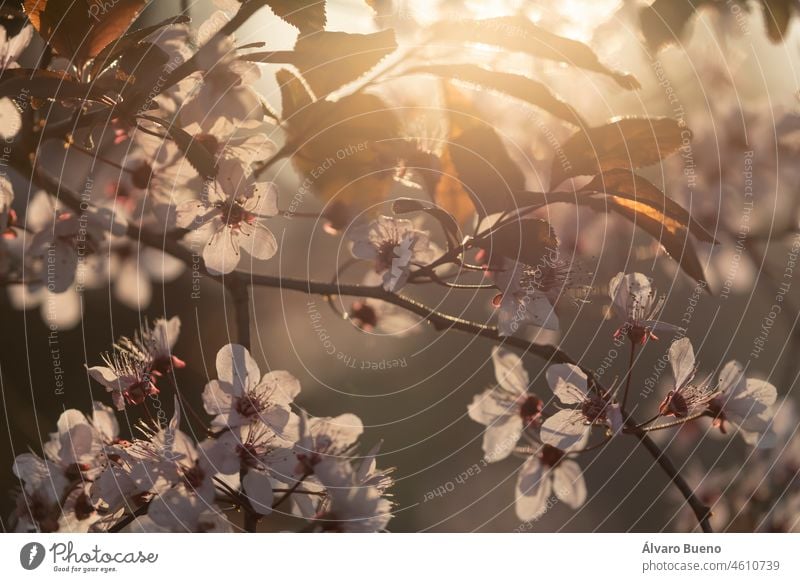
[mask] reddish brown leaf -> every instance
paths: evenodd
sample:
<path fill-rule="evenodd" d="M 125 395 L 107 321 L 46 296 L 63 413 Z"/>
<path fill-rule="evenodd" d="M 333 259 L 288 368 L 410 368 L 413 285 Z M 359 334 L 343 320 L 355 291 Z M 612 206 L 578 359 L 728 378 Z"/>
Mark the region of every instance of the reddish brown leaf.
<path fill-rule="evenodd" d="M 442 156 L 442 175 L 433 198 L 439 205 L 452 214 L 463 224 L 476 213 L 481 217 L 515 208 L 514 193 L 524 189 L 525 181 L 523 173 L 510 157 L 502 140 L 490 124 L 482 120 L 466 96 L 449 85 L 445 85 L 445 97 L 449 118 L 448 146 Z"/>
<path fill-rule="evenodd" d="M 690 238 L 688 230 L 677 221 L 667 217 L 653 207 L 643 203 L 620 197 L 612 196 L 608 200 L 613 206 L 615 211 L 625 216 L 659 242 L 670 256 L 674 259 L 687 274 L 698 282 L 708 284 L 704 276 L 703 269 Z"/>
<path fill-rule="evenodd" d="M 396 170 L 407 144 L 399 138 L 399 125 L 391 109 L 378 97 L 366 94 L 357 94 L 335 101 L 317 101 L 305 108 L 303 114 L 290 119 L 287 124 L 288 146 L 296 149 L 292 162 L 303 179 L 303 189 L 312 191 L 327 204 L 325 214 L 337 229 L 346 226 L 354 216 L 365 210 L 377 212 L 377 204 L 388 199 Z"/>
<path fill-rule="evenodd" d="M 677 150 L 685 139 L 690 139 L 692 133 L 677 120 L 669 118 L 622 118 L 601 126 L 579 131 L 568 139 L 557 154 L 551 168 L 551 188 L 555 187 L 568 178 L 585 175 L 592 175 L 613 169 L 634 169 L 655 163 Z"/>
<path fill-rule="evenodd" d="M 281 69 L 276 74 L 276 79 L 279 85 L 281 92 L 282 102 L 281 119 L 290 121 L 293 116 L 312 104 L 314 100 L 308 91 L 301 79 L 286 69 Z"/>
<path fill-rule="evenodd" d="M 641 86 L 634 76 L 613 70 L 602 63 L 590 47 L 580 42 L 557 35 L 536 25 L 526 18 L 518 16 L 508 16 L 483 20 L 442 21 L 433 26 L 432 35 L 437 41 L 446 40 L 494 45 L 508 50 L 522 52 L 538 57 L 565 63 L 580 68 L 600 73 L 610 77 L 619 85 L 626 89 L 637 89 Z"/>
<path fill-rule="evenodd" d="M 685 34 L 688 27 L 697 10 L 705 4 L 709 4 L 711 0 L 696 0 L 692 3 L 688 0 L 657 0 L 649 6 L 642 7 L 639 14 L 642 33 L 650 48 L 657 51 L 669 44 L 680 42 Z"/>
<path fill-rule="evenodd" d="M 700 240 L 711 243 L 715 243 L 716 239 L 681 206 L 663 193 L 660 189 L 646 179 L 627 170 L 615 169 L 596 176 L 589 184 L 581 188 L 580 192 L 602 192 L 616 199 L 625 199 L 635 201 L 641 205 L 651 207 L 653 216 L 661 216 L 665 222 L 669 224 L 671 228 L 688 228 L 690 232 Z"/>
<path fill-rule="evenodd" d="M 478 86 L 482 88 L 500 92 L 538 107 L 559 118 L 573 125 L 581 126 L 585 125 L 583 119 L 573 108 L 551 92 L 546 85 L 523 76 L 509 73 L 493 71 L 470 64 L 456 64 L 452 65 L 436 65 L 420 66 L 407 71 L 408 74 L 430 74 Z"/>
<path fill-rule="evenodd" d="M 293 51 L 261 52 L 247 54 L 244 58 L 254 62 L 290 64 L 298 69 L 317 97 L 321 98 L 346 84 L 356 80 L 374 67 L 383 59 L 397 49 L 394 32 L 389 29 L 370 34 L 357 34 L 323 31 L 310 36 L 299 38 Z"/>
<path fill-rule="evenodd" d="M 284 20 L 299 30 L 302 35 L 318 32 L 323 30 L 327 22 L 326 13 L 326 5 L 325 0 L 267 0 L 267 4 L 278 17 Z"/>
<path fill-rule="evenodd" d="M 505 223 L 499 227 L 488 236 L 476 240 L 476 244 L 494 257 L 500 256 L 532 266 L 541 265 L 543 259 L 552 250 L 557 248 L 558 242 L 554 232 L 547 221 L 536 218 L 526 218 Z"/>
<path fill-rule="evenodd" d="M 24 9 L 32 25 L 60 56 L 69 59 L 79 66 L 101 53 L 107 46 L 122 36 L 146 4 L 146 0 L 119 0 L 104 2 L 100 0 L 25 0 Z"/>

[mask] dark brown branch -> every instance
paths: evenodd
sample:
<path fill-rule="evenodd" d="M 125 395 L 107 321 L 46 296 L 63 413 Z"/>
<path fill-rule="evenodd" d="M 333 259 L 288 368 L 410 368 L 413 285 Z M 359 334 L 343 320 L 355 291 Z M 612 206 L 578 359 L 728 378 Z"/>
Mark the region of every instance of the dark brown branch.
<path fill-rule="evenodd" d="M 692 489 L 680 474 L 678 470 L 672 462 L 651 438 L 642 429 L 637 429 L 632 432 L 670 478 L 679 490 L 692 510 L 703 532 L 708 533 L 714 533 L 709 520 L 712 511 L 697 497 Z"/>

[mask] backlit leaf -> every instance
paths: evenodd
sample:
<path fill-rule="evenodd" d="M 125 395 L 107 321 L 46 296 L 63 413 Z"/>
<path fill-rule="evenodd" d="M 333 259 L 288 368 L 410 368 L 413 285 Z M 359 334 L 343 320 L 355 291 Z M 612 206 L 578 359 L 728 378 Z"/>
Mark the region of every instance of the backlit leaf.
<path fill-rule="evenodd" d="M 579 131 L 568 139 L 563 145 L 554 160 L 551 169 L 551 189 L 568 178 L 585 175 L 593 175 L 612 169 L 633 169 L 653 164 L 677 150 L 685 140 L 691 138 L 691 132 L 677 120 L 669 118 L 623 118 L 604 125 Z"/>
<path fill-rule="evenodd" d="M 146 0 L 117 0 L 105 2 L 97 0 L 25 0 L 24 9 L 32 25 L 59 55 L 72 61 L 79 66 L 94 57 L 100 54 L 102 50 L 122 36 L 146 4 Z"/>
<path fill-rule="evenodd" d="M 639 89 L 640 85 L 633 75 L 619 72 L 604 65 L 590 47 L 578 41 L 560 36 L 536 25 L 526 18 L 518 16 L 508 16 L 481 20 L 469 20 L 445 21 L 435 24 L 432 29 L 432 36 L 437 42 L 443 40 L 494 45 L 508 50 L 522 52 L 538 57 L 561 62 L 608 76 L 624 89 Z"/>
<path fill-rule="evenodd" d="M 654 215 L 658 214 L 672 226 L 688 228 L 692 234 L 702 241 L 712 243 L 716 242 L 715 238 L 681 206 L 663 193 L 660 189 L 646 179 L 627 170 L 615 169 L 597 176 L 588 184 L 581 188 L 580 192 L 594 191 L 606 193 L 616 199 L 627 199 L 651 207 Z"/>
<path fill-rule="evenodd" d="M 623 216 L 657 240 L 686 273 L 699 282 L 705 282 L 703 271 L 690 237 L 690 233 L 703 242 L 716 243 L 715 238 L 693 219 L 685 209 L 662 193 L 657 187 L 645 179 L 626 170 L 615 169 L 598 176 L 580 190 L 569 192 L 517 192 L 514 197 L 519 205 L 535 208 L 554 203 L 569 203 L 588 207 L 599 212 L 614 212 Z"/>
<path fill-rule="evenodd" d="M 615 211 L 625 216 L 659 242 L 670 256 L 674 259 L 689 276 L 701 283 L 706 283 L 702 267 L 688 232 L 679 222 L 667 217 L 652 206 L 625 198 L 612 196 L 610 201 L 614 206 Z"/>
<path fill-rule="evenodd" d="M 290 120 L 293 116 L 297 114 L 313 103 L 314 99 L 309 93 L 302 80 L 288 70 L 283 69 L 276 72 L 276 78 L 281 91 L 282 105 L 281 118 L 284 120 Z"/>
<path fill-rule="evenodd" d="M 526 218 L 524 219 L 511 221 L 501 225 L 488 236 L 476 240 L 476 245 L 485 250 L 493 257 L 501 256 L 532 266 L 541 265 L 543 258 L 548 255 L 551 250 L 557 248 L 558 242 L 552 229 L 547 221 L 536 218 Z"/>
<path fill-rule="evenodd" d="M 688 0 L 656 0 L 650 6 L 642 7 L 639 14 L 642 33 L 651 49 L 658 50 L 669 44 L 680 42 L 686 33 L 688 25 L 698 9 L 704 5 L 709 4 L 709 0 L 696 0 L 692 3 Z"/>
<path fill-rule="evenodd" d="M 435 202 L 463 223 L 475 212 L 481 217 L 515 208 L 513 193 L 524 190 L 525 179 L 523 173 L 509 155 L 502 140 L 490 124 L 482 120 L 467 98 L 449 85 L 445 85 L 445 98 L 448 111 L 449 133 L 446 149 L 442 155 L 442 175 L 434 196 Z"/>
<path fill-rule="evenodd" d="M 311 191 L 327 203 L 325 214 L 335 228 L 343 228 L 362 211 L 378 212 L 377 204 L 388 199 L 399 162 L 408 146 L 400 137 L 399 123 L 391 109 L 378 97 L 367 94 L 357 94 L 335 101 L 317 101 L 304 109 L 304 113 L 288 120 L 286 125 L 287 129 L 288 146 L 296 152 L 291 159 L 302 180 L 302 188 Z"/>
<path fill-rule="evenodd" d="M 144 41 L 149 37 L 163 28 L 174 25 L 188 23 L 190 18 L 184 15 L 179 15 L 165 20 L 155 25 L 149 26 L 126 34 L 122 36 L 114 42 L 108 45 L 96 56 L 92 66 L 92 77 L 96 76 L 101 72 L 111 65 L 124 54 Z"/>
<path fill-rule="evenodd" d="M 410 74 L 430 74 L 478 86 L 486 89 L 500 92 L 538 107 L 559 118 L 573 125 L 582 126 L 586 124 L 581 117 L 574 109 L 551 92 L 546 85 L 523 76 L 504 72 L 491 71 L 472 64 L 457 64 L 453 65 L 432 65 L 416 67 L 406 72 Z"/>
<path fill-rule="evenodd" d="M 260 52 L 247 54 L 243 58 L 256 62 L 290 64 L 298 69 L 317 97 L 323 97 L 346 84 L 356 80 L 373 68 L 383 59 L 398 48 L 393 30 L 388 29 L 369 34 L 355 34 L 340 32 L 323 31 L 298 39 L 293 51 Z"/>
<path fill-rule="evenodd" d="M 764 11 L 764 20 L 769 38 L 774 42 L 782 42 L 785 38 L 789 25 L 791 19 L 797 8 L 797 3 L 793 0 L 760 0 Z"/>
<path fill-rule="evenodd" d="M 301 35 L 318 32 L 323 30 L 327 22 L 326 13 L 326 5 L 325 0 L 267 0 L 267 4 L 276 15 L 296 28 L 300 31 Z"/>

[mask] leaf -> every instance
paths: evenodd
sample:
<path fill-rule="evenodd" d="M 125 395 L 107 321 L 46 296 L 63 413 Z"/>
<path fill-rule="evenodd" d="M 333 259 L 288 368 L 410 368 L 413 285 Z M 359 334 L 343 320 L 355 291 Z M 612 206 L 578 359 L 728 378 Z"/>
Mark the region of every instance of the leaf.
<path fill-rule="evenodd" d="M 451 215 L 461 225 L 466 225 L 475 217 L 476 207 L 469 193 L 465 190 L 452 159 L 449 146 L 445 146 L 440 158 L 441 174 L 437 176 L 434 189 L 430 190 L 432 198 L 436 204 Z"/>
<path fill-rule="evenodd" d="M 664 195 L 657 187 L 645 179 L 626 170 L 616 169 L 599 175 L 578 191 L 542 193 L 534 192 L 519 192 L 515 194 L 518 204 L 537 207 L 555 203 L 569 203 L 587 206 L 599 212 L 613 211 L 623 216 L 657 240 L 686 273 L 697 281 L 705 283 L 703 271 L 690 237 L 690 232 L 701 241 L 717 244 L 715 238 L 690 216 L 688 212 L 678 204 Z"/>
<path fill-rule="evenodd" d="M 322 31 L 310 36 L 302 37 L 297 40 L 293 51 L 260 52 L 247 54 L 242 57 L 254 62 L 289 64 L 297 68 L 317 96 L 321 98 L 349 83 L 356 80 L 374 67 L 382 60 L 398 48 L 393 29 L 387 29 L 375 33 L 367 34 L 355 34 L 340 32 Z"/>
<path fill-rule="evenodd" d="M 183 15 L 173 17 L 169 18 L 157 24 L 150 26 L 125 34 L 114 42 L 108 45 L 96 56 L 92 66 L 92 77 L 96 76 L 113 64 L 123 55 L 144 41 L 153 34 L 166 27 L 190 22 L 190 17 Z"/>
<path fill-rule="evenodd" d="M 637 89 L 641 86 L 634 76 L 613 70 L 603 64 L 592 49 L 583 43 L 557 35 L 536 25 L 523 16 L 509 16 L 482 20 L 469 20 L 445 21 L 435 24 L 430 33 L 437 42 L 443 40 L 494 45 L 508 50 L 526 53 L 538 57 L 561 62 L 608 76 L 624 89 Z"/>
<path fill-rule="evenodd" d="M 592 175 L 616 168 L 633 169 L 655 163 L 677 150 L 692 134 L 680 121 L 670 118 L 623 118 L 601 126 L 582 130 L 570 137 L 557 153 L 551 168 L 551 189 L 560 184 L 567 178 L 584 175 Z"/>
<path fill-rule="evenodd" d="M 286 121 L 290 121 L 294 116 L 312 104 L 314 100 L 313 96 L 309 94 L 308 90 L 301 79 L 286 69 L 281 69 L 276 74 L 276 78 L 280 88 L 282 100 L 281 118 Z"/>
<path fill-rule="evenodd" d="M 486 236 L 475 239 L 475 244 L 489 253 L 490 257 L 498 255 L 534 267 L 542 264 L 544 257 L 549 255 L 552 250 L 557 248 L 558 241 L 548 221 L 536 218 L 525 218 L 504 223 Z"/>
<path fill-rule="evenodd" d="M 671 43 L 680 42 L 686 33 L 688 25 L 698 8 L 708 4 L 710 0 L 696 0 L 692 3 L 688 0 L 657 0 L 650 5 L 642 8 L 639 15 L 642 32 L 650 48 L 656 51 Z"/>
<path fill-rule="evenodd" d="M 0 76 L 0 98 L 7 97 L 18 99 L 68 100 L 93 101 L 102 101 L 103 92 L 98 84 L 82 84 L 74 77 L 68 73 L 38 69 L 18 69 L 6 69 Z"/>
<path fill-rule="evenodd" d="M 768 36 L 773 42 L 778 43 L 784 40 L 792 17 L 796 9 L 796 2 L 793 0 L 760 0 L 764 11 L 764 18 Z"/>
<path fill-rule="evenodd" d="M 520 75 L 509 73 L 493 71 L 470 64 L 455 64 L 453 65 L 432 65 L 415 67 L 405 72 L 408 74 L 431 74 L 479 86 L 483 88 L 504 93 L 515 98 L 529 103 L 540 108 L 572 125 L 583 126 L 587 125 L 580 115 L 569 105 L 551 92 L 544 84 Z"/>
<path fill-rule="evenodd" d="M 106 3 L 95 0 L 25 0 L 24 9 L 32 25 L 59 55 L 74 62 L 79 68 L 90 59 L 100 54 L 103 49 L 123 35 L 145 6 L 147 0 L 110 0 Z"/>
<path fill-rule="evenodd" d="M 302 35 L 323 31 L 327 23 L 326 10 L 326 4 L 324 0 L 267 0 L 266 4 L 270 7 L 274 14 L 299 30 Z"/>
<path fill-rule="evenodd" d="M 199 141 L 195 140 L 193 136 L 171 122 L 155 117 L 147 115 L 140 115 L 141 118 L 149 121 L 163 127 L 179 148 L 184 154 L 191 165 L 203 178 L 210 179 L 215 177 L 218 171 L 213 154 Z"/>
<path fill-rule="evenodd" d="M 137 85 L 137 87 L 129 86 L 130 91 L 140 90 L 141 86 L 148 87 L 154 87 L 156 81 L 169 61 L 169 55 L 156 44 L 144 42 L 136 45 L 127 50 L 118 60 L 118 74 L 123 73 L 133 77 L 133 82 L 129 81 L 129 85 Z"/>
<path fill-rule="evenodd" d="M 632 222 L 649 234 L 661 244 L 669 255 L 673 258 L 690 277 L 707 286 L 702 267 L 690 238 L 688 230 L 675 220 L 667 218 L 653 207 L 641 202 L 614 196 L 612 200 L 615 211 L 625 216 Z"/>
<path fill-rule="evenodd" d="M 292 161 L 302 180 L 301 189 L 312 192 L 327 203 L 325 214 L 334 228 L 341 228 L 349 224 L 353 217 L 364 211 L 377 212 L 379 203 L 388 200 L 399 161 L 407 150 L 406 142 L 400 139 L 399 123 L 391 109 L 377 96 L 362 93 L 345 97 L 335 102 L 323 100 L 317 101 L 305 108 L 303 114 L 287 119 L 287 147 L 294 151 Z"/>
<path fill-rule="evenodd" d="M 509 155 L 503 142 L 491 125 L 481 120 L 471 103 L 461 92 L 446 83 L 445 88 L 445 101 L 449 116 L 449 133 L 446 147 L 441 157 L 442 175 L 434 194 L 434 201 L 463 224 L 476 212 L 480 218 L 515 207 L 513 193 L 524 190 L 524 175 Z"/>
<path fill-rule="evenodd" d="M 508 154 L 502 141 L 496 132 L 490 126 L 469 128 L 458 137 L 453 139 L 448 149 L 459 180 L 471 198 L 480 217 L 514 208 L 513 193 L 524 189 L 525 178 L 522 172 Z"/>
<path fill-rule="evenodd" d="M 714 243 L 715 239 L 691 219 L 683 208 L 668 199 L 654 186 L 639 176 L 624 175 L 624 171 L 618 170 L 605 174 L 605 190 L 599 176 L 583 189 L 575 192 L 554 192 L 550 193 L 522 192 L 516 194 L 519 203 L 529 203 L 531 207 L 555 203 L 569 203 L 587 206 L 599 212 L 613 211 L 623 216 L 657 240 L 686 273 L 697 281 L 706 283 L 701 265 L 689 235 L 689 229 L 701 240 Z"/>
<path fill-rule="evenodd" d="M 623 199 L 636 202 L 641 206 L 640 211 L 661 220 L 672 229 L 686 228 L 700 240 L 704 242 L 717 243 L 716 239 L 681 206 L 663 193 L 660 189 L 646 179 L 627 170 L 617 169 L 596 176 L 590 183 L 580 189 L 579 193 L 590 191 L 604 193 L 612 197 L 613 203 L 626 208 L 631 207 L 618 199 Z M 644 206 L 651 207 L 650 211 L 644 210 Z"/>

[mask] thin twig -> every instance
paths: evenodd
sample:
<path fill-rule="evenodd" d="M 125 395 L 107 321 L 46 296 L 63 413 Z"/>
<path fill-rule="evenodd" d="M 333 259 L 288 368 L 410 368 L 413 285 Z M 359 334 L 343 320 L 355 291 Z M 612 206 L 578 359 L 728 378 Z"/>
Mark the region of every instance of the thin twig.
<path fill-rule="evenodd" d="M 623 393 L 622 404 L 622 408 L 625 409 L 627 405 L 628 396 L 632 379 L 635 356 L 635 350 L 636 344 L 631 339 L 630 344 L 630 354 L 627 372 L 626 376 L 626 380 Z"/>
<path fill-rule="evenodd" d="M 277 508 L 293 494 L 296 492 L 299 487 L 304 481 L 308 476 L 308 474 L 304 474 L 298 481 L 275 502 L 273 503 L 272 508 L 273 510 Z"/>

